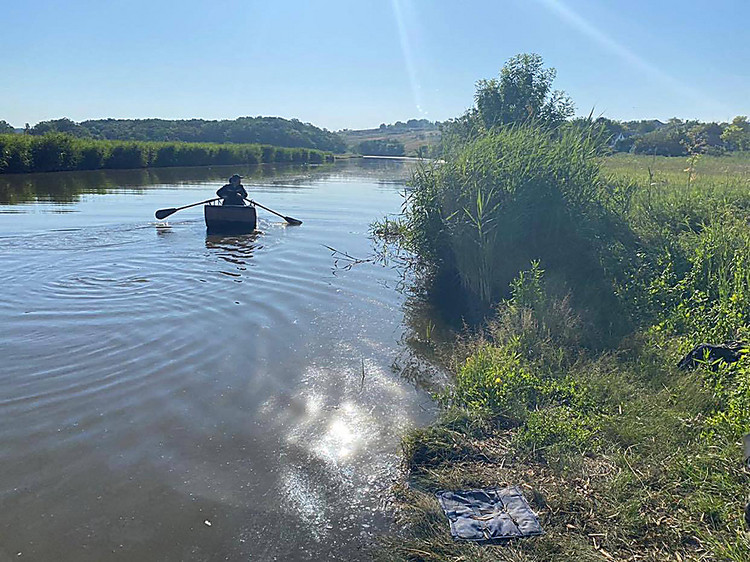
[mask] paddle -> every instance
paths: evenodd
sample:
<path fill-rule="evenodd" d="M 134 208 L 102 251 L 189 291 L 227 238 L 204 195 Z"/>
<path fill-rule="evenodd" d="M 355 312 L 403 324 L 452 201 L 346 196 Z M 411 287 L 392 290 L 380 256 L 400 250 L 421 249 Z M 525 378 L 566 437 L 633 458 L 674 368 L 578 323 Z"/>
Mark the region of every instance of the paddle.
<path fill-rule="evenodd" d="M 180 207 L 174 208 L 169 208 L 157 210 L 155 213 L 155 217 L 160 220 L 165 218 L 173 214 L 178 211 L 195 206 L 212 202 L 222 199 L 218 197 L 216 198 L 207 200 Z"/>
<path fill-rule="evenodd" d="M 252 204 L 257 206 L 278 216 L 284 219 L 288 224 L 293 225 L 301 225 L 302 221 L 291 217 L 285 216 L 275 211 L 260 204 L 253 200 L 244 198 Z"/>

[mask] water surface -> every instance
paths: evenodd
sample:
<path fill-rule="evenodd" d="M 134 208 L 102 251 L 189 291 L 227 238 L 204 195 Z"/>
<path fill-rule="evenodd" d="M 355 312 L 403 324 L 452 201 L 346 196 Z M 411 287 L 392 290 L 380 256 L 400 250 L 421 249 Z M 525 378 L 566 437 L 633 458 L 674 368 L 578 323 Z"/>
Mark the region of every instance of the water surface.
<path fill-rule="evenodd" d="M 174 215 L 164 224 L 153 219 L 154 210 L 208 199 L 235 169 L 192 169 L 44 174 L 0 177 L 0 353 L 0 560 L 362 560 L 374 534 L 388 527 L 385 494 L 398 468 L 400 433 L 431 418 L 429 397 L 402 378 L 392 364 L 404 354 L 404 295 L 395 289 L 400 273 L 371 263 L 336 269 L 328 245 L 360 258 L 373 253 L 368 231 L 371 220 L 399 211 L 407 164 L 369 161 L 291 172 L 262 168 L 243 183 L 262 204 L 305 221 L 301 227 L 290 227 L 260 210 L 259 234 L 229 237 L 207 236 L 200 206 Z"/>

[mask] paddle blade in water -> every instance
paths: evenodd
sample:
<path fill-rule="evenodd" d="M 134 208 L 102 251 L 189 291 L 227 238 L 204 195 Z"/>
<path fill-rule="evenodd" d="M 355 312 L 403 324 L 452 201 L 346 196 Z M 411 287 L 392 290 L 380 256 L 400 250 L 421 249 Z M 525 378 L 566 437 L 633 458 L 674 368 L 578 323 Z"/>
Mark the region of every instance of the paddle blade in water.
<path fill-rule="evenodd" d="M 288 224 L 293 225 L 301 225 L 303 221 L 290 217 L 285 216 L 283 217 Z"/>
<path fill-rule="evenodd" d="M 156 211 L 155 216 L 158 219 L 163 219 L 169 216 L 178 210 L 175 208 L 169 208 L 167 209 L 161 209 Z"/>

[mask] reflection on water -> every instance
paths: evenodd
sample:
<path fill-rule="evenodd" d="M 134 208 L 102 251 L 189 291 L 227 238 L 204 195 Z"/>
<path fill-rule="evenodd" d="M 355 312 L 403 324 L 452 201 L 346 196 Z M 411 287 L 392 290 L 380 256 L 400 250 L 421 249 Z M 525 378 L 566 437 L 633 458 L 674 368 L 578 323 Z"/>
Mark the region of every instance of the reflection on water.
<path fill-rule="evenodd" d="M 241 268 L 246 267 L 255 250 L 261 248 L 258 242 L 260 233 L 256 232 L 254 233 L 238 235 L 226 235 L 206 234 L 205 247 L 220 259 L 236 265 Z"/>
<path fill-rule="evenodd" d="M 223 183 L 228 170 L 157 170 L 173 178 L 148 176 L 155 171 L 93 173 L 102 192 L 79 190 L 81 174 L 47 174 L 14 178 L 18 183 L 36 203 L 16 206 L 0 205 L 0 211 L 20 210 L 0 221 L 0 283 L 11 298 L 0 300 L 0 339 L 3 343 L 0 406 L 0 559 L 72 560 L 354 560 L 366 558 L 366 546 L 389 524 L 382 503 L 398 466 L 400 437 L 405 428 L 431 419 L 431 402 L 417 378 L 406 380 L 393 367 L 403 356 L 405 296 L 392 288 L 399 282 L 398 272 L 368 262 L 333 275 L 329 245 L 355 256 L 371 254 L 370 221 L 398 210 L 407 169 L 399 162 L 371 162 L 292 171 L 244 182 L 254 196 L 268 206 L 304 220 L 302 228 L 288 228 L 275 215 L 261 215 L 257 234 L 238 236 L 207 236 L 201 209 L 186 209 L 164 223 L 153 221 L 153 210 L 203 199 Z M 72 199 L 74 203 L 41 202 L 43 189 Z M 56 215 L 44 214 L 52 206 L 75 212 Z"/>
<path fill-rule="evenodd" d="M 358 178 L 371 176 L 380 186 L 389 187 L 403 185 L 403 179 L 376 179 L 384 173 L 396 173 L 404 167 L 400 162 L 369 159 L 357 162 L 356 166 L 338 167 L 330 164 L 316 165 L 266 164 L 249 167 L 237 166 L 222 166 L 187 168 L 150 168 L 130 170 L 104 170 L 72 172 L 22 174 L 0 174 L 0 205 L 13 205 L 38 201 L 61 204 L 76 203 L 83 194 L 105 194 L 117 190 L 126 190 L 134 193 L 160 186 L 180 187 L 187 184 L 217 182 L 225 182 L 228 176 L 234 173 L 241 173 L 246 184 L 260 181 L 284 187 L 288 186 L 303 187 L 309 184 L 310 177 L 321 176 L 333 176 L 342 180 L 350 179 L 356 182 Z"/>

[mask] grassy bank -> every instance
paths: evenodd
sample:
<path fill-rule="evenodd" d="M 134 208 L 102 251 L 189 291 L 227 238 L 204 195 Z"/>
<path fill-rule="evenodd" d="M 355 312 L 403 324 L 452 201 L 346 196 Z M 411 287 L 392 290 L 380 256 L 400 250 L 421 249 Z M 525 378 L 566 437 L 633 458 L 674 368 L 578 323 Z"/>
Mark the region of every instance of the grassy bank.
<path fill-rule="evenodd" d="M 199 166 L 216 165 L 254 165 L 262 163 L 321 163 L 334 159 L 331 153 L 305 148 L 290 148 L 253 144 L 230 144 L 163 142 L 110 141 L 83 139 L 59 133 L 51 133 L 41 136 L 19 135 L 0 135 L 0 173 L 15 173 L 106 169 L 130 169 L 152 167 Z"/>
<path fill-rule="evenodd" d="M 452 346 L 438 350 L 454 374 L 454 384 L 437 394 L 443 411 L 435 425 L 414 431 L 404 438 L 405 475 L 395 492 L 402 533 L 387 540 L 382 557 L 391 560 L 749 560 L 750 546 L 741 516 L 749 487 L 739 440 L 750 428 L 750 357 L 733 364 L 678 371 L 676 361 L 696 343 L 750 339 L 750 188 L 746 157 L 675 159 L 624 156 L 602 159 L 595 140 L 573 136 L 553 138 L 538 130 L 522 127 L 493 132 L 469 143 L 442 165 L 418 172 L 404 222 L 404 244 L 420 257 L 428 294 L 445 297 L 444 283 L 484 320 Z M 502 546 L 481 546 L 453 541 L 434 495 L 435 490 L 520 484 L 539 516 L 547 535 Z"/>

